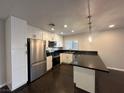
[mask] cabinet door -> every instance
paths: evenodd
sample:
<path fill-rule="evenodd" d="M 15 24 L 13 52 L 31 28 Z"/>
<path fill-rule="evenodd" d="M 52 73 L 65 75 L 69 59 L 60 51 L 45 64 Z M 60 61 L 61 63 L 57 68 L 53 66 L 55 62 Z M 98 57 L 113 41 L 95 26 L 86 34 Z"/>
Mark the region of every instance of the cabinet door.
<path fill-rule="evenodd" d="M 63 36 L 59 36 L 59 40 L 58 40 L 60 48 L 61 47 L 63 47 Z"/>
<path fill-rule="evenodd" d="M 11 17 L 11 47 L 12 49 L 19 48 L 17 49 L 21 48 L 25 48 L 26 42 L 26 38 L 27 26 L 27 22 L 24 20 L 19 19 L 15 17 Z"/>
<path fill-rule="evenodd" d="M 66 59 L 68 58 L 66 54 L 65 53 L 61 53 L 60 56 L 60 63 L 65 63 L 69 60 Z"/>
<path fill-rule="evenodd" d="M 73 54 L 71 54 L 61 53 L 60 56 L 60 63 L 71 63 L 73 60 Z"/>
<path fill-rule="evenodd" d="M 73 54 L 66 54 L 66 59 L 67 61 L 65 62 L 70 63 L 73 61 Z"/>
<path fill-rule="evenodd" d="M 12 78 L 12 89 L 11 90 L 15 89 L 16 88 L 21 86 L 27 82 L 27 72 L 28 74 L 27 69 L 27 56 L 25 51 L 26 51 L 25 47 L 23 50 L 23 48 L 21 49 L 12 49 L 11 52 L 12 56 L 11 54 L 11 65 L 12 69 L 11 67 L 12 70 L 12 74 L 11 72 Z"/>
<path fill-rule="evenodd" d="M 56 47 L 63 47 L 63 36 L 62 36 L 55 34 L 54 37 L 54 39 L 57 43 Z"/>
<path fill-rule="evenodd" d="M 47 59 L 47 71 L 51 69 L 52 67 L 52 56 L 48 56 Z"/>
<path fill-rule="evenodd" d="M 48 37 L 47 39 L 48 35 L 47 32 L 43 32 L 43 40 L 47 41 L 46 42 L 46 49 L 48 46 Z"/>
<path fill-rule="evenodd" d="M 43 40 L 47 41 L 46 42 L 46 49 L 48 46 L 48 41 L 53 41 L 54 39 L 54 34 L 49 32 L 43 32 Z"/>
<path fill-rule="evenodd" d="M 63 53 L 61 53 L 60 56 L 60 65 L 63 61 Z"/>
<path fill-rule="evenodd" d="M 70 58 L 71 60 L 70 55 L 71 54 L 64 54 L 64 62 L 66 63 L 70 63 Z"/>

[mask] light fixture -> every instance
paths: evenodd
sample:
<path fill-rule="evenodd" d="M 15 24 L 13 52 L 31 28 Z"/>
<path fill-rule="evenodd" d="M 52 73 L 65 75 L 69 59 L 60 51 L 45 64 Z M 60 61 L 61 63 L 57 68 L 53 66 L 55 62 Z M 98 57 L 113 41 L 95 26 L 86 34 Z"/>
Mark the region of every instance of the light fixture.
<path fill-rule="evenodd" d="M 69 27 L 65 24 L 64 27 L 65 28 Z"/>
<path fill-rule="evenodd" d="M 109 28 L 112 28 L 116 25 L 111 24 L 113 25 L 109 25 Z"/>
<path fill-rule="evenodd" d="M 54 31 L 55 30 L 52 26 L 51 30 Z"/>
<path fill-rule="evenodd" d="M 92 36 L 90 34 L 88 38 L 89 42 L 92 42 Z"/>
<path fill-rule="evenodd" d="M 91 44 L 92 40 L 92 35 L 91 37 L 92 33 L 92 27 L 91 16 L 92 18 L 91 13 L 90 4 L 90 0 L 88 0 L 88 12 L 89 16 L 88 14 L 88 19 L 89 31 L 89 35 L 88 40 Z"/>
<path fill-rule="evenodd" d="M 49 24 L 51 31 L 54 31 L 55 30 L 54 26 L 55 28 L 55 24 L 51 23 L 52 24 Z"/>
<path fill-rule="evenodd" d="M 72 30 L 72 34 L 74 31 L 75 30 Z"/>

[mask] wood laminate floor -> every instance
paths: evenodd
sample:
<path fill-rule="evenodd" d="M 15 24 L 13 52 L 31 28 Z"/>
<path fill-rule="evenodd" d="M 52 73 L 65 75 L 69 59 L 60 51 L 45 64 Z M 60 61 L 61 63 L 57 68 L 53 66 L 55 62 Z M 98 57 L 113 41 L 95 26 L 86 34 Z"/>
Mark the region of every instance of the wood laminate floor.
<path fill-rule="evenodd" d="M 81 90 L 75 87 L 75 86 L 73 82 L 73 67 L 69 65 L 63 65 L 59 66 L 50 71 L 43 76 L 37 80 L 30 84 L 25 86 L 26 87 L 21 88 L 16 91 L 12 92 L 15 93 L 88 93 L 86 92 Z M 124 93 L 124 74 L 123 72 L 119 72 L 117 71 L 111 70 L 110 73 L 105 73 L 97 71 L 96 74 L 96 93 Z M 0 88 L 0 93 L 12 93 L 8 90 L 9 89 L 5 87 L 1 89 Z"/>

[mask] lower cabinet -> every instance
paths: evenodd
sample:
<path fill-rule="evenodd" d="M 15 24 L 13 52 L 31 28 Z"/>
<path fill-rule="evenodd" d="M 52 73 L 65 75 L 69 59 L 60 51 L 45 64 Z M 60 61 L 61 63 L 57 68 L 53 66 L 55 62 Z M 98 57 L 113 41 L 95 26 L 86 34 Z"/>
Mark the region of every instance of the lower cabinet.
<path fill-rule="evenodd" d="M 52 69 L 52 56 L 48 56 L 47 59 L 47 71 L 51 69 Z"/>
<path fill-rule="evenodd" d="M 72 62 L 73 60 L 73 54 L 63 53 L 61 53 L 60 56 L 60 63 L 67 63 L 68 64 Z"/>
<path fill-rule="evenodd" d="M 59 58 L 59 56 L 57 57 L 48 56 L 47 59 L 47 71 L 49 71 L 51 69 L 53 69 L 51 68 L 59 64 L 64 63 L 68 64 L 72 62 L 73 60 L 73 54 L 67 53 L 62 53 L 61 53 Z"/>

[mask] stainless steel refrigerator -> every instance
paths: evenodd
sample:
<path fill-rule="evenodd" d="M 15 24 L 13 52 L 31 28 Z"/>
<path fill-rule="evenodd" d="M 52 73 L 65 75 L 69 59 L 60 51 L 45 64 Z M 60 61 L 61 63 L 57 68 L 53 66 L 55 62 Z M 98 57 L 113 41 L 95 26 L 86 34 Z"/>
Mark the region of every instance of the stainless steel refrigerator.
<path fill-rule="evenodd" d="M 46 72 L 46 51 L 45 53 L 46 49 L 45 51 L 46 45 L 45 41 L 37 39 L 27 39 L 27 51 L 28 57 L 27 55 L 28 59 L 28 82 L 31 82 L 37 79 L 41 76 Z"/>

